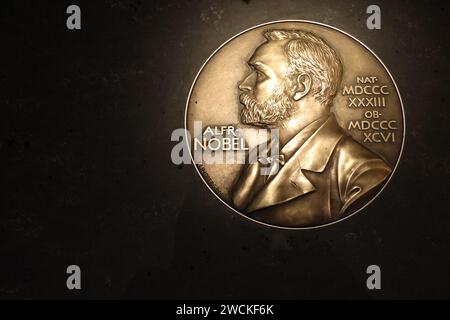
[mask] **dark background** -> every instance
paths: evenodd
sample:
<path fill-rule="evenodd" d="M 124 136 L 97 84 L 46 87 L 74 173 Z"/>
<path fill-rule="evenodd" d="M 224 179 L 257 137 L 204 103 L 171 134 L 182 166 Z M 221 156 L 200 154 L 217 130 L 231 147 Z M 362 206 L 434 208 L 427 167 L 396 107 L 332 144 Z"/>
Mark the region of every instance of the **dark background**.
<path fill-rule="evenodd" d="M 448 143 L 449 6 L 446 1 L 278 1 L 252 0 L 159 2 L 122 0 L 78 1 L 17 1 L 0 5 L 1 51 L 0 57 L 2 197 L 0 219 L 0 298 L 276 298 L 283 299 L 316 298 L 450 298 L 450 276 L 449 158 Z M 406 142 L 401 162 L 392 180 L 378 199 L 362 212 L 343 222 L 324 228 L 306 231 L 286 231 L 255 224 L 226 208 L 206 187 L 191 165 L 174 166 L 170 159 L 172 129 L 183 127 L 185 104 L 190 87 L 201 65 L 214 50 L 234 34 L 257 24 L 280 19 L 305 19 L 326 23 L 350 33 L 371 48 L 389 68 L 402 94 L 406 117 Z M 82 9 L 82 31 L 69 31 L 66 27 L 66 7 L 74 2 Z M 66 287 L 66 267 L 73 263 L 82 268 L 82 291 L 69 291 Z M 382 291 L 366 290 L 366 266 L 378 264 L 382 271 Z M 380 5 L 382 13 L 382 30 L 369 31 L 366 27 L 366 7 L 371 4 Z"/>

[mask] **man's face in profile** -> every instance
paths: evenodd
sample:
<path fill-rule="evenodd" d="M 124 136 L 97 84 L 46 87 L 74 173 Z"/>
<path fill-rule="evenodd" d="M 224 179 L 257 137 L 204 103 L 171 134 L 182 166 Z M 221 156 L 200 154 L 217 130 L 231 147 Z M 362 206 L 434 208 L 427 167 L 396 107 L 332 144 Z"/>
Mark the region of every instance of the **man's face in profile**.
<path fill-rule="evenodd" d="M 252 70 L 246 77 L 239 86 L 241 92 L 240 97 L 240 101 L 243 105 L 241 112 L 241 121 L 246 124 L 271 127 L 277 126 L 280 122 L 289 118 L 293 111 L 293 105 L 292 96 L 294 92 L 294 87 L 293 82 L 287 75 L 289 65 L 289 61 L 284 52 L 284 46 L 289 42 L 285 39 L 280 41 L 271 41 L 263 44 L 257 48 L 248 63 Z"/>

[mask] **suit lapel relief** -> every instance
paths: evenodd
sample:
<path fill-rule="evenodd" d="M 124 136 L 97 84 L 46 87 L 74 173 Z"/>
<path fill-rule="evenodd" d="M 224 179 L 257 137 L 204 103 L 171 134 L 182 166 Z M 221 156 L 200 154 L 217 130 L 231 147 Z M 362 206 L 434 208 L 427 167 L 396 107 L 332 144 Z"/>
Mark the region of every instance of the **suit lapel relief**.
<path fill-rule="evenodd" d="M 246 211 L 250 212 L 267 207 L 288 201 L 316 190 L 315 186 L 308 179 L 303 173 L 302 170 L 318 172 L 323 172 L 337 144 L 344 134 L 340 129 L 332 113 L 324 123 L 300 146 L 294 146 L 298 149 L 295 152 L 277 174 L 264 185 L 249 204 Z M 303 130 L 291 140 L 298 138 L 297 136 L 302 134 Z M 285 146 L 293 147 L 290 142 Z M 286 149 L 282 148 L 282 153 Z"/>
<path fill-rule="evenodd" d="M 268 154 L 267 144 L 263 144 L 257 146 L 251 150 L 247 157 L 247 163 L 241 173 L 237 182 L 232 190 L 232 201 L 236 208 L 244 211 L 257 192 L 262 188 L 267 181 L 268 177 L 267 175 L 261 175 L 262 163 L 256 159 L 258 159 L 258 154 Z"/>

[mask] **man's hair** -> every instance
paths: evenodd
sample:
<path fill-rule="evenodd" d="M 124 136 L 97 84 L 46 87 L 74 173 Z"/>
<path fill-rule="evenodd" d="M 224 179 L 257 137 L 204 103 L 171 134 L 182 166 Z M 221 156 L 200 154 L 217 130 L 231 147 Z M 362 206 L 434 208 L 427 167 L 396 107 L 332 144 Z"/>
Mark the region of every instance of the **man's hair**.
<path fill-rule="evenodd" d="M 284 49 L 290 63 L 290 67 L 288 72 L 288 76 L 298 75 L 304 73 L 310 75 L 312 80 L 311 89 L 312 95 L 322 104 L 330 107 L 336 94 L 342 78 L 342 64 L 336 52 L 321 38 L 309 32 L 298 30 L 268 30 L 263 34 L 268 41 L 285 40 L 291 40 L 286 45 Z"/>

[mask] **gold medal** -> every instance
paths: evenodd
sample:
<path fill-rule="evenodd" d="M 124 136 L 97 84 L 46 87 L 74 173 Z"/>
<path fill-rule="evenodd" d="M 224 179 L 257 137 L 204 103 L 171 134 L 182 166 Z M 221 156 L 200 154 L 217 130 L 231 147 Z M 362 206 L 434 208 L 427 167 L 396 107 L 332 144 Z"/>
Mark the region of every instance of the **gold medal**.
<path fill-rule="evenodd" d="M 288 228 L 309 228 L 328 225 L 348 217 L 361 210 L 379 195 L 390 179 L 398 163 L 402 150 L 405 130 L 403 108 L 399 92 L 391 75 L 379 58 L 361 42 L 342 31 L 326 25 L 307 21 L 274 21 L 251 28 L 233 37 L 216 50 L 203 65 L 192 86 L 186 106 L 186 128 L 190 136 L 190 150 L 198 172 L 211 191 L 230 208 L 254 221 L 272 226 Z"/>

